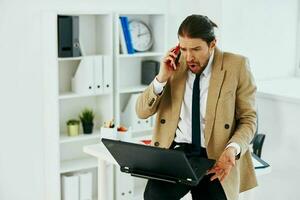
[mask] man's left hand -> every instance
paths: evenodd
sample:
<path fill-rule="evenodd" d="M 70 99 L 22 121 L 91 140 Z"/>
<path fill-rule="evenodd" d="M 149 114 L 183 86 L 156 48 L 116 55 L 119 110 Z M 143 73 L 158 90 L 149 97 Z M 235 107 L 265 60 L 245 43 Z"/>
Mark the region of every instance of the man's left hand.
<path fill-rule="evenodd" d="M 228 175 L 233 167 L 235 166 L 235 162 L 236 150 L 234 147 L 229 147 L 225 149 L 212 169 L 209 170 L 207 174 L 215 174 L 209 179 L 212 181 L 217 178 L 222 182 Z"/>

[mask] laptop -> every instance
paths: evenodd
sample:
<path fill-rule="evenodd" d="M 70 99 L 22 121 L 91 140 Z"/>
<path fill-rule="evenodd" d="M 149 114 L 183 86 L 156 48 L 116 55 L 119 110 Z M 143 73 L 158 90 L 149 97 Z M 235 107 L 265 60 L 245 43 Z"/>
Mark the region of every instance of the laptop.
<path fill-rule="evenodd" d="M 159 180 L 174 183 L 187 184 L 185 185 L 196 186 L 210 168 L 215 164 L 215 160 L 207 159 L 208 158 L 195 157 L 187 158 L 184 152 L 176 150 L 166 149 L 121 141 L 102 138 L 103 143 L 119 165 L 122 172 L 128 173 L 133 176 L 142 178 Z"/>

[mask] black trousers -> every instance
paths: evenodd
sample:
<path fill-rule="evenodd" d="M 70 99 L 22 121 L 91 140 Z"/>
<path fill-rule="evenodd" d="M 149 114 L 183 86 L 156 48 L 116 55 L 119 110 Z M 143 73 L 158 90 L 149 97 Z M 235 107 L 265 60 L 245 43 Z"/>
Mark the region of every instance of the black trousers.
<path fill-rule="evenodd" d="M 197 186 L 193 187 L 187 185 L 179 184 L 175 184 L 162 181 L 154 180 L 148 180 L 144 193 L 144 200 L 179 200 L 183 197 L 191 190 L 192 198 L 194 200 L 227 200 L 226 196 L 222 187 L 218 179 L 211 181 L 210 180 L 211 175 L 206 175 L 199 183 Z M 207 157 L 206 149 L 201 149 L 200 155 L 191 155 L 191 144 L 173 142 L 170 148 L 181 151 L 185 152 L 188 157 L 195 156 Z"/>

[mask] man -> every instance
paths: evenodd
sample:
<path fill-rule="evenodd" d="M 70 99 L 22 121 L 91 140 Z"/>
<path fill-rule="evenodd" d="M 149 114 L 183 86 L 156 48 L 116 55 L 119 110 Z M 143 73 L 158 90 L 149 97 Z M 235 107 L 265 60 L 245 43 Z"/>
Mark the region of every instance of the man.
<path fill-rule="evenodd" d="M 181 55 L 178 65 L 174 64 L 177 56 L 174 52 L 174 48 L 170 49 L 162 61 L 159 73 L 147 89 L 139 96 L 136 106 L 137 115 L 141 118 L 147 118 L 157 112 L 156 123 L 152 140 L 152 145 L 162 148 L 169 148 L 181 150 L 188 154 L 216 159 L 216 164 L 200 182 L 196 187 L 190 187 L 185 185 L 168 183 L 149 179 L 144 194 L 144 200 L 178 200 L 191 190 L 193 199 L 210 200 L 214 199 L 221 200 L 225 199 L 232 200 L 237 200 L 239 193 L 257 186 L 255 174 L 249 150 L 249 145 L 254 135 L 256 127 L 255 95 L 256 87 L 246 58 L 239 55 L 223 52 L 216 48 L 216 41 L 214 31 L 215 24 L 205 16 L 199 15 L 191 15 L 186 18 L 179 27 L 178 34 Z"/>

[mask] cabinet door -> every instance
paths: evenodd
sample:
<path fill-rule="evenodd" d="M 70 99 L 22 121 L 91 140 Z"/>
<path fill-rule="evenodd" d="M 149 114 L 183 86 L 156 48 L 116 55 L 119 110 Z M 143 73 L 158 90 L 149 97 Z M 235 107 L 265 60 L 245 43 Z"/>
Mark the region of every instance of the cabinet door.
<path fill-rule="evenodd" d="M 102 94 L 103 92 L 103 60 L 102 56 L 95 56 L 94 59 L 94 83 L 95 93 L 98 94 Z"/>
<path fill-rule="evenodd" d="M 94 92 L 93 73 L 94 62 L 92 57 L 86 57 L 82 59 L 77 69 L 73 78 L 72 79 L 72 91 L 79 94 L 93 94 Z"/>
<path fill-rule="evenodd" d="M 103 64 L 104 74 L 103 72 L 104 78 L 103 76 L 104 82 L 104 90 L 103 92 L 107 94 L 108 93 L 112 93 L 113 84 L 112 86 L 113 80 L 113 69 L 112 60 L 112 56 L 103 56 Z"/>
<path fill-rule="evenodd" d="M 121 170 L 117 169 L 116 174 L 116 199 L 119 200 L 132 200 L 134 196 L 134 181 L 133 177 L 128 174 L 119 171 Z"/>

